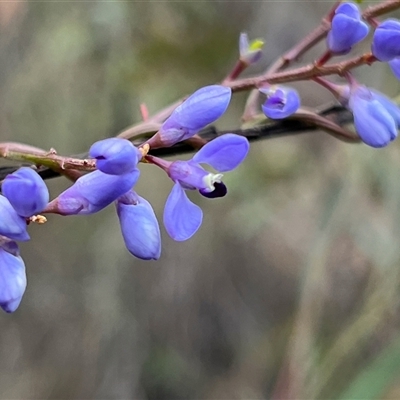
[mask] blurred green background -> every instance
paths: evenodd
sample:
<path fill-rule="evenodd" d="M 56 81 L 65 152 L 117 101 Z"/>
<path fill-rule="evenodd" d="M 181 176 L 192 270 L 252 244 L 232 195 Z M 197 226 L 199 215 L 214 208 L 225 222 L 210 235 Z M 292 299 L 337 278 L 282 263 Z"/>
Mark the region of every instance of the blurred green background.
<path fill-rule="evenodd" d="M 159 262 L 141 262 L 125 250 L 113 206 L 91 217 L 50 217 L 47 225 L 30 227 L 32 241 L 21 246 L 29 281 L 23 302 L 15 315 L 0 314 L 0 399 L 400 399 L 400 161 L 399 142 L 381 150 L 342 143 L 320 131 L 303 135 L 260 142 L 253 146 L 246 162 L 225 177 L 230 196 L 214 201 L 192 196 L 204 210 L 205 220 L 198 234 L 186 243 L 175 243 L 163 232 L 163 252 Z M 236 61 L 239 32 L 266 39 L 266 51 L 261 63 L 249 73 L 260 71 L 315 26 L 331 4 L 324 1 L 266 2 L 215 1 L 113 2 L 0 2 L 0 140 L 23 142 L 67 154 L 84 152 L 94 141 L 111 136 L 140 120 L 139 104 L 145 102 L 151 113 L 204 85 L 220 81 Z M 152 203 L 160 219 L 171 184 L 162 171 L 144 164 L 137 190 Z M 396 97 L 400 86 L 384 65 L 363 68 L 356 73 L 361 81 Z M 298 83 L 305 106 L 319 106 L 332 100 L 324 90 L 311 83 Z M 238 128 L 246 95 L 239 93 L 218 125 L 221 129 Z M 69 184 L 64 178 L 48 181 L 54 197 Z M 323 44 L 304 61 L 309 60 L 323 50 Z"/>

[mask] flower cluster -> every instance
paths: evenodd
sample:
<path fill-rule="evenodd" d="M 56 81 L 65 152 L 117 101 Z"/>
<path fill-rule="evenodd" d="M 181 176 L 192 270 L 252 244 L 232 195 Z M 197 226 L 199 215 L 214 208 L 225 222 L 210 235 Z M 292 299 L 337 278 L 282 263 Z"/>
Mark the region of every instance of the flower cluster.
<path fill-rule="evenodd" d="M 228 192 L 222 181 L 222 173 L 236 168 L 246 157 L 249 147 L 247 138 L 232 134 L 226 134 L 204 145 L 190 160 L 170 162 L 147 154 L 150 149 L 160 146 L 170 146 L 177 142 L 191 138 L 201 129 L 221 116 L 228 107 L 231 95 L 231 89 L 217 85 L 212 85 L 198 90 L 171 113 L 154 136 L 139 148 L 126 139 L 112 138 L 99 141 L 93 144 L 89 151 L 89 157 L 95 161 L 96 169 L 79 177 L 72 185 L 49 202 L 49 193 L 43 180 L 34 170 L 25 167 L 7 176 L 2 185 L 0 204 L 2 218 L 0 222 L 0 306 L 7 312 L 14 312 L 21 301 L 26 285 L 25 266 L 20 256 L 17 241 L 29 240 L 26 223 L 39 213 L 53 213 L 65 216 L 94 214 L 114 202 L 119 220 L 123 239 L 129 252 L 140 259 L 155 260 L 159 258 L 161 253 L 161 236 L 158 221 L 150 203 L 133 190 L 140 176 L 138 165 L 141 160 L 162 167 L 175 184 L 166 202 L 164 214 L 164 223 L 167 233 L 177 241 L 188 240 L 199 228 L 202 221 L 202 210 L 189 200 L 184 191 L 190 189 L 196 189 L 204 196 L 209 198 L 222 197 Z M 207 172 L 201 164 L 206 164 L 215 169 L 217 173 Z"/>
<path fill-rule="evenodd" d="M 336 9 L 332 10 L 321 26 L 325 31 L 327 22 L 331 24 L 326 36 L 326 48 L 318 60 L 302 70 L 280 72 L 312 46 L 315 38 L 311 35 L 274 64 L 258 79 L 234 81 L 248 67 L 260 60 L 264 42 L 259 39 L 250 41 L 244 32 L 239 37 L 239 55 L 236 65 L 220 85 L 212 85 L 201 88 L 185 99 L 167 115 L 167 109 L 153 117 L 154 125 L 160 129 L 137 148 L 128 140 L 117 137 L 94 142 L 89 151 L 90 160 L 76 160 L 71 173 L 64 172 L 74 183 L 50 202 L 48 189 L 39 174 L 33 168 L 23 167 L 8 176 L 2 181 L 0 202 L 0 307 L 7 312 L 14 312 L 20 304 L 26 285 L 25 266 L 19 252 L 18 242 L 30 240 L 27 230 L 28 223 L 45 221 L 44 217 L 37 214 L 84 215 L 96 213 L 114 203 L 125 246 L 132 255 L 144 260 L 157 260 L 161 254 L 161 235 L 158 220 L 150 203 L 134 190 L 140 176 L 139 162 L 160 167 L 173 182 L 172 189 L 166 199 L 163 216 L 164 227 L 169 236 L 176 241 L 185 241 L 192 237 L 202 225 L 203 213 L 200 207 L 189 199 L 187 191 L 198 191 L 201 196 L 211 199 L 223 197 L 229 192 L 223 181 L 223 174 L 236 168 L 245 158 L 249 150 L 248 139 L 237 134 L 225 133 L 208 142 L 196 134 L 201 130 L 221 117 L 229 106 L 233 89 L 256 88 L 265 97 L 260 109 L 267 118 L 277 120 L 306 116 L 309 123 L 314 115 L 324 122 L 316 126 L 340 128 L 345 137 L 358 141 L 357 134 L 347 132 L 331 120 L 308 110 L 297 112 L 301 103 L 299 93 L 289 86 L 270 84 L 309 78 L 329 89 L 353 115 L 355 128 L 359 137 L 365 144 L 377 148 L 386 146 L 397 137 L 400 126 L 400 108 L 382 93 L 358 83 L 349 71 L 358 63 L 370 63 L 378 61 L 388 63 L 395 76 L 400 79 L 400 21 L 393 19 L 380 22 L 364 13 L 353 2 L 336 2 Z M 342 68 L 342 63 L 337 64 L 337 74 L 347 77 L 347 85 L 338 85 L 322 77 L 335 68 L 325 68 L 324 73 L 318 74 L 330 58 L 349 53 L 353 47 L 366 38 L 372 26 L 373 30 L 371 52 L 347 63 L 349 68 Z M 170 161 L 155 156 L 153 150 L 173 146 L 183 140 L 198 150 L 191 159 Z M 244 118 L 252 127 L 266 118 L 258 118 L 258 96 L 250 96 L 245 109 L 251 117 Z M 32 162 L 38 166 L 47 165 L 48 159 L 39 158 L 25 149 L 29 156 L 15 159 Z M 57 164 L 57 172 L 64 169 L 66 159 L 61 157 L 62 162 Z M 147 113 L 143 111 L 143 119 L 147 120 Z M 9 152 L 3 151 L 3 158 Z"/>
<path fill-rule="evenodd" d="M 361 140 L 366 144 L 372 147 L 378 148 L 386 146 L 397 137 L 400 126 L 400 108 L 382 93 L 357 83 L 351 73 L 346 73 L 350 85 L 339 87 L 325 80 L 317 80 L 333 92 L 342 104 L 347 107 L 353 113 L 355 128 Z M 369 29 L 368 25 L 362 19 L 358 6 L 350 2 L 340 3 L 336 9 L 327 38 L 327 45 L 330 52 L 335 55 L 348 53 L 352 47 L 367 36 Z M 393 19 L 389 19 L 378 24 L 373 34 L 371 46 L 371 52 L 376 61 L 388 62 L 395 76 L 400 79 L 400 21 Z"/>

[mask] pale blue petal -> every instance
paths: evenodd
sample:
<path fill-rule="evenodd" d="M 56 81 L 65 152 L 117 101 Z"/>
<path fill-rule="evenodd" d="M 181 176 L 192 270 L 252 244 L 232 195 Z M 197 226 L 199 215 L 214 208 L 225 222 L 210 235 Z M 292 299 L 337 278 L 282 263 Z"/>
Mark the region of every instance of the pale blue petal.
<path fill-rule="evenodd" d="M 176 241 L 183 241 L 188 239 L 194 235 L 201 225 L 203 214 L 201 208 L 190 201 L 184 190 L 179 183 L 176 182 L 167 200 L 164 211 L 164 225 L 169 235 Z"/>
<path fill-rule="evenodd" d="M 201 148 L 194 156 L 192 160 L 197 163 L 204 163 L 208 164 L 216 170 L 222 172 L 229 171 L 235 168 L 243 161 L 247 154 L 249 149 L 249 143 L 247 139 L 241 136 L 233 134 L 225 134 L 211 141 Z"/>

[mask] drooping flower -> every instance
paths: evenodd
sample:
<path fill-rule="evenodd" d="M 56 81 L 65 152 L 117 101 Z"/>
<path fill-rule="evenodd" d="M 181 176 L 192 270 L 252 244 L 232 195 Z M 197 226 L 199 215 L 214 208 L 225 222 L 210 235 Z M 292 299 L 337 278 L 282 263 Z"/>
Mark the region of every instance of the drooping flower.
<path fill-rule="evenodd" d="M 114 175 L 121 175 L 130 172 L 136 168 L 138 163 L 141 158 L 141 153 L 129 140 L 118 138 L 109 138 L 94 143 L 89 150 L 89 156 L 96 159 L 96 165 L 97 169 L 104 173 Z"/>
<path fill-rule="evenodd" d="M 97 170 L 85 175 L 81 177 L 70 187 L 63 192 L 47 206 L 46 211 L 57 213 L 62 215 L 91 214 L 99 211 L 107 206 L 129 191 L 136 183 L 140 174 L 138 169 L 135 169 L 128 173 L 120 175 L 110 175 Z"/>
<path fill-rule="evenodd" d="M 332 20 L 331 28 L 327 36 L 327 45 L 330 51 L 335 54 L 345 54 L 349 52 L 353 46 L 362 40 L 367 36 L 369 29 L 368 25 L 362 21 L 359 9 L 356 4 L 350 2 L 341 3 L 335 10 L 335 14 Z"/>
<path fill-rule="evenodd" d="M 350 97 L 348 103 L 349 109 L 353 112 L 355 128 L 362 141 L 372 147 L 378 148 L 386 146 L 397 137 L 400 120 L 400 110 L 390 99 L 378 92 L 371 90 L 364 86 L 359 85 L 351 89 Z"/>
<path fill-rule="evenodd" d="M 395 77 L 400 80 L 400 57 L 397 57 L 392 60 L 388 62 L 389 65 Z"/>
<path fill-rule="evenodd" d="M 139 258 L 145 260 L 158 260 L 161 254 L 161 237 L 158 222 L 152 207 L 149 202 L 137 194 L 133 190 L 120 197 L 116 202 L 117 213 L 120 221 L 121 229 L 125 244 L 130 253 Z"/>
<path fill-rule="evenodd" d="M 376 29 L 373 36 L 371 49 L 373 54 L 377 59 L 381 61 L 386 62 L 390 61 L 397 57 L 400 57 L 400 21 L 395 19 L 388 19 L 381 23 Z"/>
<path fill-rule="evenodd" d="M 27 231 L 27 226 L 25 218 L 19 215 L 12 206 L 7 198 L 1 195 L 0 196 L 0 235 L 5 236 L 9 238 L 14 240 L 25 241 L 29 240 L 29 235 Z"/>
<path fill-rule="evenodd" d="M 300 98 L 297 91 L 294 89 L 289 87 L 278 85 L 280 86 L 271 86 L 264 88 L 258 89 L 267 96 L 267 99 L 262 106 L 262 110 L 267 117 L 273 119 L 282 119 L 287 117 L 295 113 L 300 106 Z"/>
<path fill-rule="evenodd" d="M 8 313 L 14 312 L 18 307 L 21 301 L 26 288 L 26 281 L 25 266 L 23 261 L 19 254 L 19 250 L 17 244 L 14 242 L 9 242 L 4 247 L 0 245 L 0 307 Z"/>
<path fill-rule="evenodd" d="M 174 240 L 181 241 L 189 239 L 199 228 L 202 222 L 203 211 L 196 205 L 190 201 L 184 190 L 197 190 L 206 197 L 222 197 L 227 193 L 226 188 L 222 181 L 222 176 L 221 172 L 229 171 L 235 168 L 243 161 L 247 154 L 249 148 L 249 144 L 246 138 L 233 134 L 225 134 L 208 143 L 197 152 L 190 161 L 182 161 L 168 162 L 164 160 L 160 160 L 160 165 L 168 174 L 175 184 L 167 200 L 164 211 L 164 224 L 168 233 Z M 219 173 L 211 173 L 205 170 L 200 164 L 207 164 L 216 170 Z"/>
<path fill-rule="evenodd" d="M 240 59 L 244 64 L 249 65 L 256 63 L 261 58 L 262 54 L 262 49 L 264 45 L 264 41 L 261 39 L 256 39 L 249 42 L 248 36 L 246 33 L 242 32 L 239 39 L 239 47 Z"/>
<path fill-rule="evenodd" d="M 49 192 L 47 187 L 40 175 L 30 168 L 26 167 L 22 167 L 15 172 L 6 176 L 2 185 L 2 192 L 19 215 L 25 217 L 30 217 L 44 210 L 49 200 Z"/>
<path fill-rule="evenodd" d="M 178 142 L 188 139 L 209 124 L 216 120 L 223 115 L 229 104 L 231 97 L 231 89 L 220 85 L 212 85 L 201 88 L 190 96 L 180 105 L 176 108 L 163 124 L 161 128 L 152 138 L 147 141 L 151 148 L 168 147 Z"/>

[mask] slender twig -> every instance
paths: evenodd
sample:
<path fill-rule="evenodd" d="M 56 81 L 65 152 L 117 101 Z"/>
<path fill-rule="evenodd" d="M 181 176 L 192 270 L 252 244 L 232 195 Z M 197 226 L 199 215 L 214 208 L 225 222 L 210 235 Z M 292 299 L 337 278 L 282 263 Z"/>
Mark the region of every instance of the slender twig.
<path fill-rule="evenodd" d="M 358 142 L 359 140 L 357 136 L 342 128 L 345 124 L 353 122 L 351 113 L 342 107 L 337 105 L 329 105 L 320 110 L 318 113 L 304 110 L 300 110 L 292 119 L 288 119 L 276 121 L 268 120 L 264 124 L 246 129 L 234 129 L 227 131 L 221 131 L 212 126 L 204 129 L 198 135 L 202 143 L 206 143 L 218 137 L 227 133 L 234 133 L 245 137 L 250 141 L 255 141 L 299 134 L 314 131 L 322 128 L 324 130 L 343 140 L 350 142 Z M 83 153 L 73 157 L 64 157 L 38 152 L 30 162 L 36 166 L 39 173 L 43 179 L 47 179 L 60 176 L 64 171 L 60 169 L 61 166 L 88 171 L 93 170 L 94 166 L 94 160 L 86 159 L 88 153 Z M 194 152 L 194 148 L 190 141 L 187 141 L 178 143 L 171 147 L 150 150 L 149 154 L 160 157 L 166 157 L 185 154 Z M 0 180 L 10 173 L 14 172 L 19 166 L 8 166 L 0 167 Z M 51 168 L 44 166 L 43 157 L 50 162 L 53 163 Z M 143 143 L 141 139 L 137 139 L 132 142 L 138 146 Z M 30 163 L 25 157 L 23 165 L 30 165 Z M 69 170 L 70 173 L 75 170 Z M 54 168 L 55 164 L 58 168 Z"/>

